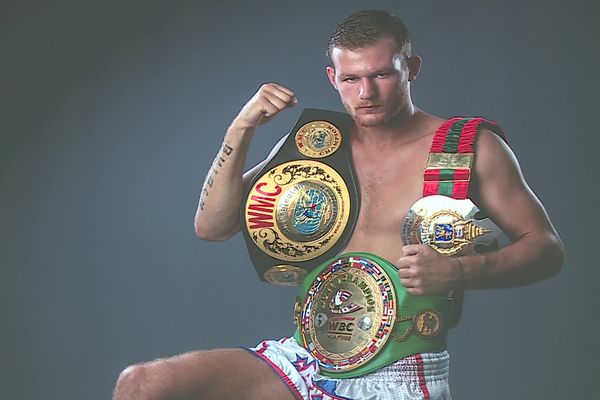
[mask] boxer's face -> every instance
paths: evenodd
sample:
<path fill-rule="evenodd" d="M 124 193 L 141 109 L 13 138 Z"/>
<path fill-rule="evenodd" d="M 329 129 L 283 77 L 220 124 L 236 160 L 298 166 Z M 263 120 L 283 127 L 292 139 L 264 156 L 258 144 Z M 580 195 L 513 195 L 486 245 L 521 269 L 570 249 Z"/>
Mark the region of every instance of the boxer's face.
<path fill-rule="evenodd" d="M 331 83 L 338 90 L 343 105 L 358 125 L 369 127 L 391 124 L 397 118 L 400 112 L 410 101 L 410 91 L 409 82 L 417 76 L 420 59 L 415 71 L 411 65 L 411 61 L 398 54 L 394 39 L 390 37 L 383 37 L 371 46 L 352 50 L 335 47 L 332 52 L 333 67 L 327 67 L 327 73 Z"/>

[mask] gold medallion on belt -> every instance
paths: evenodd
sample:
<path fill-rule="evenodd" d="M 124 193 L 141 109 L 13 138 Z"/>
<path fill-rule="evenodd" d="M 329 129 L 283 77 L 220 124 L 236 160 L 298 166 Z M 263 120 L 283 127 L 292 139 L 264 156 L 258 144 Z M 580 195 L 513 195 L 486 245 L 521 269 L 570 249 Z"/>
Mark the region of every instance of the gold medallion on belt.
<path fill-rule="evenodd" d="M 312 121 L 302 126 L 296 133 L 295 138 L 296 146 L 299 152 L 304 155 L 311 158 L 321 158 L 326 157 L 338 150 L 341 143 L 341 135 L 337 127 L 331 123 L 326 121 Z"/>

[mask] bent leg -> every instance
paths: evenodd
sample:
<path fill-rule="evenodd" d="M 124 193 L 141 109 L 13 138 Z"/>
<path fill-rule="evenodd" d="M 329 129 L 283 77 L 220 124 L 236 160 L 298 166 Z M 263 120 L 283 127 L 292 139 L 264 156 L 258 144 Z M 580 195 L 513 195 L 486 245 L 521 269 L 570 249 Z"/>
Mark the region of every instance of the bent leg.
<path fill-rule="evenodd" d="M 129 367 L 122 372 L 117 382 L 114 394 L 114 400 L 202 399 L 262 399 L 293 400 L 294 398 L 289 388 L 269 366 L 252 354 L 242 349 L 220 349 L 216 350 L 194 352 Z"/>

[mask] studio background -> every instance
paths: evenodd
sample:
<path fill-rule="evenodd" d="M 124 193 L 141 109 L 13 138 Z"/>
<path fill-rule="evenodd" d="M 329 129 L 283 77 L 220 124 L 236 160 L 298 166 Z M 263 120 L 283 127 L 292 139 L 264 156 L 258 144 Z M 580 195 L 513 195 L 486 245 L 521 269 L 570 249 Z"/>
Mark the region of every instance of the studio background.
<path fill-rule="evenodd" d="M 272 1 L 0 1 L 0 350 L 0 397 L 10 399 L 108 399 L 119 372 L 129 364 L 197 349 L 244 345 L 291 334 L 295 290 L 260 283 L 250 263 L 240 234 L 224 243 L 202 242 L 194 236 L 193 218 L 201 185 L 230 121 L 263 82 L 275 81 L 295 90 L 300 103 L 258 130 L 248 156 L 248 166 L 259 162 L 277 139 L 290 129 L 303 107 L 342 109 L 324 74 L 326 40 L 338 21 L 361 8 L 383 8 L 401 17 L 413 33 L 413 53 L 423 56 L 423 68 L 411 91 L 418 107 L 441 116 L 482 115 L 499 122 L 506 132 L 530 186 L 543 202 L 565 244 L 568 257 L 558 277 L 523 288 L 468 291 L 461 324 L 450 333 L 451 385 L 455 399 L 568 399 L 593 397 L 597 372 L 598 299 L 595 292 L 599 279 L 595 229 L 597 225 L 598 69 L 598 6 L 582 1 Z"/>

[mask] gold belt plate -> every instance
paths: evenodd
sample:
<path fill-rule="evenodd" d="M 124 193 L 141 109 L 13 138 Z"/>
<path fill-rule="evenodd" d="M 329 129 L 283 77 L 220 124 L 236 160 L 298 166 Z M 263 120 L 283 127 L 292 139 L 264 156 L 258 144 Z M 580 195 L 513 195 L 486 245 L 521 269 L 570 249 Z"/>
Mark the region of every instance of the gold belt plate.
<path fill-rule="evenodd" d="M 340 238 L 348 222 L 350 213 L 350 201 L 348 189 L 342 177 L 330 165 L 314 160 L 300 160 L 283 163 L 269 170 L 255 182 L 247 198 L 245 208 L 246 228 L 251 239 L 261 251 L 274 258 L 287 262 L 311 260 L 323 254 L 333 247 Z"/>
<path fill-rule="evenodd" d="M 298 321 L 304 346 L 311 352 L 325 370 L 336 371 L 347 371 L 357 368 L 370 360 L 379 352 L 390 337 L 396 318 L 397 301 L 394 287 L 389 275 L 376 261 L 362 257 L 340 257 L 327 266 L 315 279 L 309 289 Z"/>
<path fill-rule="evenodd" d="M 470 199 L 458 200 L 443 195 L 433 195 L 419 199 L 410 209 L 405 218 L 402 228 L 402 241 L 405 245 L 412 244 L 427 244 L 442 254 L 451 255 L 457 254 L 465 249 L 479 244 L 490 245 L 499 237 L 502 232 L 499 227 L 488 218 L 476 219 L 476 215 L 480 211 Z"/>

